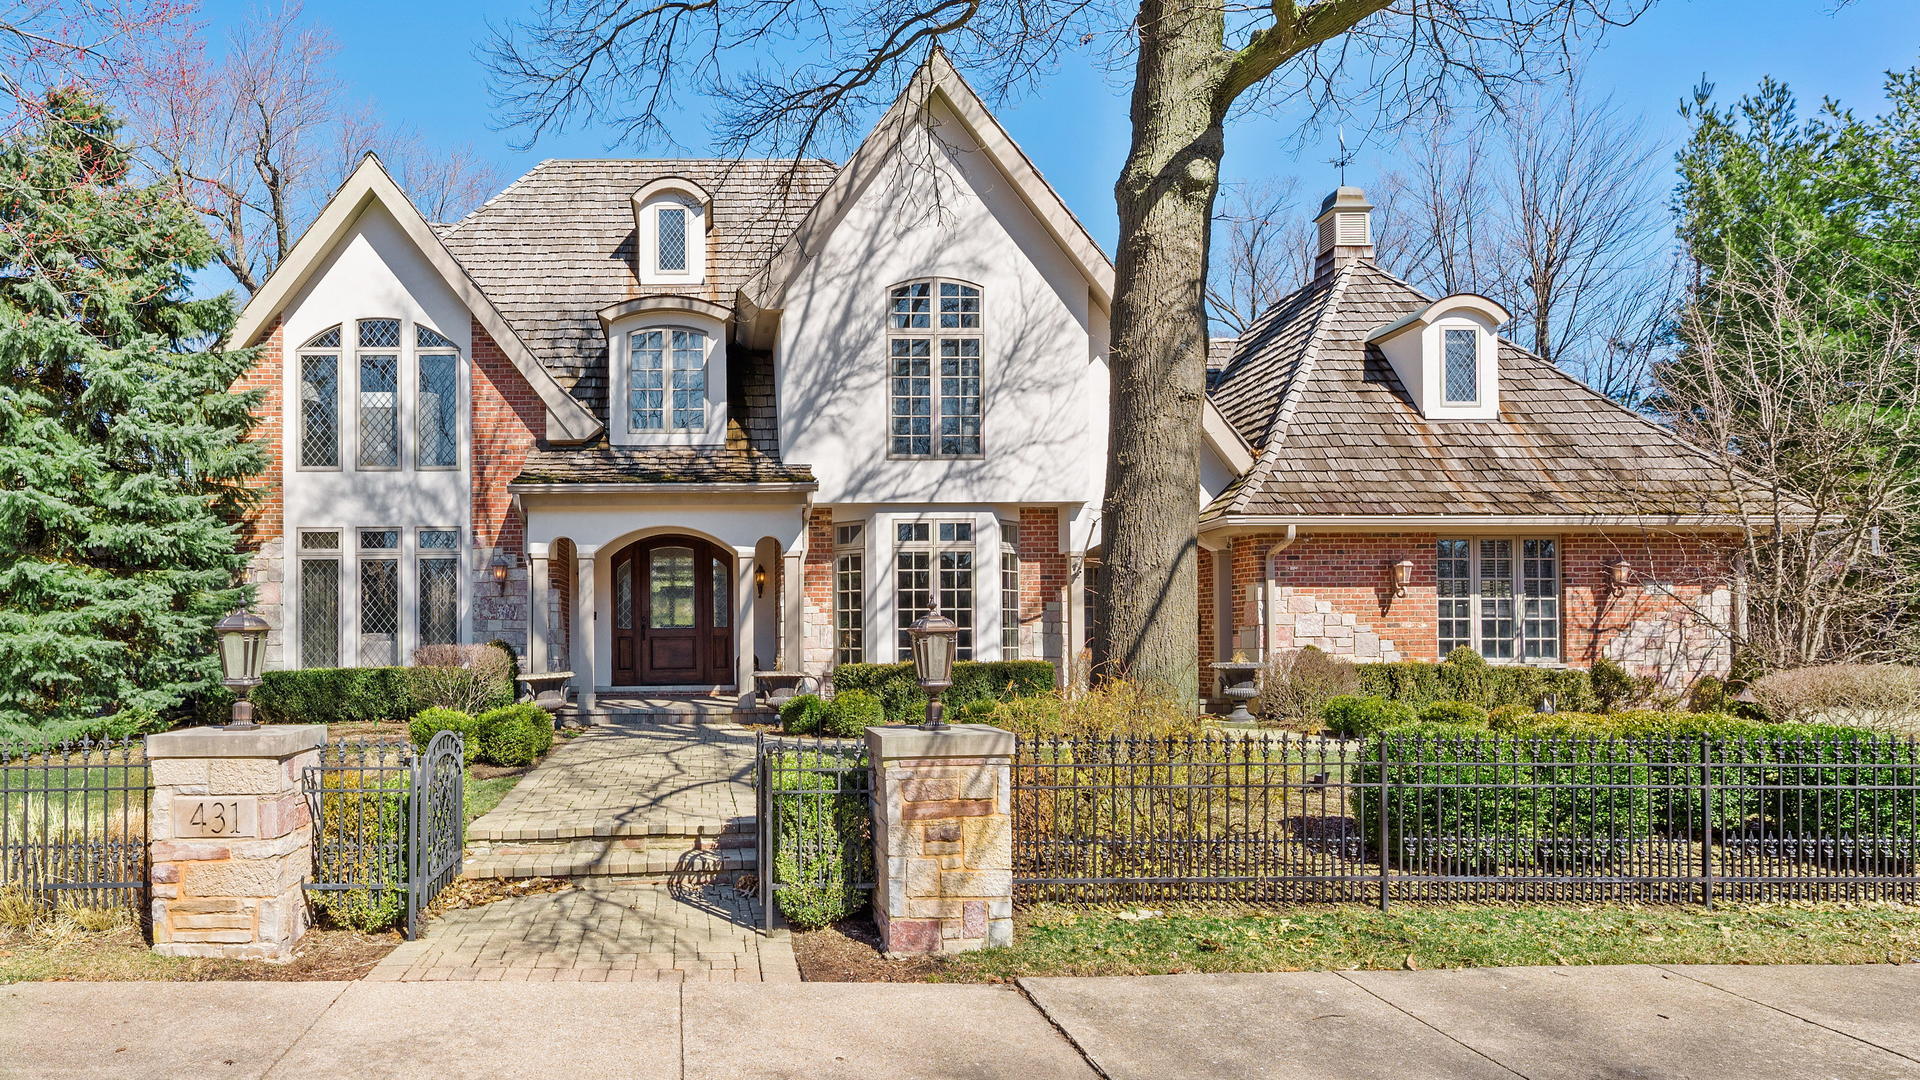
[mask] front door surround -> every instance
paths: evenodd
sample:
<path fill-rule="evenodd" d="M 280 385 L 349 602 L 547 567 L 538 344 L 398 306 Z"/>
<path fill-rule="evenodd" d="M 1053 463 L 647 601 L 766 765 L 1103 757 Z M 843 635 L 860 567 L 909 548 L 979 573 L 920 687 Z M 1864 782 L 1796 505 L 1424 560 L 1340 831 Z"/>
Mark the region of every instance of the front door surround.
<path fill-rule="evenodd" d="M 616 685 L 719 685 L 733 682 L 734 557 L 731 553 L 698 537 L 665 534 L 638 541 L 616 553 L 610 560 L 612 604 L 612 683 Z"/>

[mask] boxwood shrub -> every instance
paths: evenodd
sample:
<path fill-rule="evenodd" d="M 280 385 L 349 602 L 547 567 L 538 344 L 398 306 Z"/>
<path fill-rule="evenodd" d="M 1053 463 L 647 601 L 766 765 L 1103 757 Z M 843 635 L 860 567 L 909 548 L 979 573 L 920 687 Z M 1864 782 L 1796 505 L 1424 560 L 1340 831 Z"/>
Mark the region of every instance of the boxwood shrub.
<path fill-rule="evenodd" d="M 528 703 L 511 705 L 487 711 L 474 718 L 480 748 L 479 759 L 497 766 L 508 767 L 532 765 L 551 748 L 554 736 L 553 719 L 541 706 Z"/>
<path fill-rule="evenodd" d="M 827 702 L 815 694 L 801 694 L 790 698 L 780 706 L 779 715 L 782 728 L 786 733 L 805 735 L 818 733 L 827 712 Z"/>
<path fill-rule="evenodd" d="M 1049 694 L 1056 686 L 1056 669 L 1050 661 L 958 661 L 954 666 L 952 687 L 941 697 L 949 711 L 958 711 L 978 700 L 1005 700 Z M 912 663 L 888 664 L 846 664 L 833 669 L 832 682 L 836 695 L 851 691 L 864 691 L 879 699 L 888 723 L 917 723 L 924 718 L 926 700 L 915 679 Z"/>
<path fill-rule="evenodd" d="M 780 800 L 774 833 L 775 900 L 785 917 L 803 929 L 824 926 L 856 914 L 865 906 L 866 896 L 860 885 L 873 879 L 871 816 L 866 792 L 848 784 L 835 784 L 833 770 L 844 766 L 847 760 L 834 749 L 774 753 L 768 772 L 773 798 Z"/>
<path fill-rule="evenodd" d="M 872 694 L 860 689 L 839 692 L 827 704 L 827 709 L 821 725 L 821 733 L 829 737 L 850 738 L 860 736 L 867 727 L 885 724 L 886 718 L 880 700 Z"/>
<path fill-rule="evenodd" d="M 1591 710 L 1595 703 L 1586 671 L 1509 665 L 1490 665 L 1471 649 L 1457 649 L 1440 663 L 1409 661 L 1357 665 L 1361 692 L 1419 706 L 1438 701 L 1459 701 L 1490 709 L 1506 705 L 1536 706 L 1543 697 L 1554 696 L 1558 709 Z"/>
<path fill-rule="evenodd" d="M 1375 735 L 1385 730 L 1414 723 L 1418 716 L 1408 703 L 1379 696 L 1341 695 L 1329 700 L 1322 708 L 1322 719 L 1331 731 L 1342 738 L 1362 738 Z"/>
<path fill-rule="evenodd" d="M 406 722 L 415 712 L 436 703 L 424 698 L 416 684 L 421 668 L 397 667 L 317 668 L 263 672 L 261 684 L 250 694 L 259 720 L 264 723 Z M 513 683 L 503 680 L 487 703 L 493 707 L 512 703 Z"/>

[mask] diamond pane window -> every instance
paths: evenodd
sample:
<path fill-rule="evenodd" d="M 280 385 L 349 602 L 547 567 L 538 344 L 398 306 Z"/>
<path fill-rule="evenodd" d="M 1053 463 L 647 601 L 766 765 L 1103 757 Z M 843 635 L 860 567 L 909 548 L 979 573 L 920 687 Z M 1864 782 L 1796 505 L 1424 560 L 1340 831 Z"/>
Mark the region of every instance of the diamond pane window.
<path fill-rule="evenodd" d="M 390 353 L 364 353 L 359 355 L 359 465 L 368 468 L 391 468 L 399 465 L 398 390 L 398 356 Z"/>
<path fill-rule="evenodd" d="M 360 562 L 360 663 L 364 666 L 393 666 L 399 662 L 399 561 L 392 558 L 363 558 Z"/>
<path fill-rule="evenodd" d="M 457 462 L 458 406 L 458 358 L 452 353 L 421 353 L 418 358 L 418 391 L 417 414 L 419 445 L 418 467 L 427 468 L 453 467 Z"/>
<path fill-rule="evenodd" d="M 700 331 L 672 330 L 672 429 L 684 431 L 703 431 L 706 426 L 705 408 L 706 380 L 705 364 L 706 338 Z"/>
<path fill-rule="evenodd" d="M 360 348 L 397 349 L 400 344 L 400 322 L 396 319 L 366 319 L 357 322 L 358 343 Z"/>
<path fill-rule="evenodd" d="M 305 467 L 332 468 L 339 466 L 339 354 L 335 352 L 303 353 L 300 358 L 301 400 L 300 464 Z M 338 329 L 328 332 L 337 341 Z"/>
<path fill-rule="evenodd" d="M 615 589 L 615 625 L 617 629 L 628 630 L 633 627 L 633 596 L 632 563 L 628 560 L 622 560 L 616 572 Z"/>
<path fill-rule="evenodd" d="M 1446 401 L 1450 403 L 1472 403 L 1478 399 L 1478 333 L 1473 330 L 1447 328 L 1444 332 L 1445 358 L 1444 376 Z"/>
<path fill-rule="evenodd" d="M 636 432 L 659 431 L 665 428 L 665 383 L 666 335 L 660 330 L 635 331 L 629 335 L 629 429 Z"/>
<path fill-rule="evenodd" d="M 661 207 L 656 212 L 657 246 L 657 269 L 662 272 L 683 272 L 687 270 L 688 236 L 688 211 L 679 207 Z"/>
<path fill-rule="evenodd" d="M 327 349 L 337 349 L 341 347 L 342 339 L 340 326 L 335 326 L 308 341 L 304 348 Z"/>
<path fill-rule="evenodd" d="M 360 531 L 360 548 L 364 551 L 397 551 L 400 546 L 400 530 L 390 529 L 369 529 Z"/>
<path fill-rule="evenodd" d="M 324 558 L 308 557 L 299 560 L 301 666 L 308 668 L 339 667 L 340 560 L 336 557 Z"/>
<path fill-rule="evenodd" d="M 458 557 L 434 555 L 421 557 L 418 561 L 418 634 L 420 645 L 456 644 L 458 639 Z"/>
<path fill-rule="evenodd" d="M 340 547 L 340 532 L 333 530 L 307 531 L 300 534 L 300 547 L 302 551 L 337 551 Z"/>
<path fill-rule="evenodd" d="M 729 567 L 725 561 L 716 558 L 710 560 L 709 572 L 711 601 L 713 609 L 713 628 L 724 628 L 730 625 L 730 616 L 729 612 L 731 595 Z"/>
<path fill-rule="evenodd" d="M 459 542 L 459 531 L 452 529 L 422 529 L 419 534 L 419 546 L 422 551 L 431 550 L 458 551 Z"/>
<path fill-rule="evenodd" d="M 436 331 L 424 326 L 416 324 L 416 347 L 423 350 L 432 349 L 457 350 L 456 344 L 450 339 Z"/>
<path fill-rule="evenodd" d="M 973 457 L 982 454 L 982 314 L 980 289 L 962 282 L 913 282 L 890 289 L 888 364 L 889 392 L 889 451 L 895 457 Z M 938 320 L 931 308 L 937 294 Z"/>

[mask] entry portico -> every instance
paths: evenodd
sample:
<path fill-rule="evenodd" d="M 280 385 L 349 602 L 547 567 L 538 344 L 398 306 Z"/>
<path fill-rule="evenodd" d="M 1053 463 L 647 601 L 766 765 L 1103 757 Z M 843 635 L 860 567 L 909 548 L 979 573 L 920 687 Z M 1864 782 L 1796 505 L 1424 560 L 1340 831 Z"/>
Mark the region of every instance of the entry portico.
<path fill-rule="evenodd" d="M 798 653 L 801 603 L 799 591 L 812 483 L 808 481 L 720 485 L 658 484 L 516 484 L 513 489 L 525 515 L 532 587 L 529 666 L 534 671 L 571 669 L 581 710 L 592 711 L 599 696 L 662 690 L 693 691 L 736 697 L 744 707 L 754 689 L 754 671 L 782 668 Z"/>

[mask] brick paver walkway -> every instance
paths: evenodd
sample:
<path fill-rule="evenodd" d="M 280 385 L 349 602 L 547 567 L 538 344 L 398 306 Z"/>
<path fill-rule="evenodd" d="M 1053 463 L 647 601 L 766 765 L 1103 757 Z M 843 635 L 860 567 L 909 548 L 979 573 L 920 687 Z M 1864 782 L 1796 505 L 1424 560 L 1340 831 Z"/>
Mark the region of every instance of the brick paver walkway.
<path fill-rule="evenodd" d="M 573 981 L 798 981 L 798 971 L 786 931 L 762 937 L 758 900 L 708 871 L 743 864 L 748 867 L 753 826 L 753 734 L 735 723 L 605 724 L 563 741 L 491 811 L 468 826 L 468 873 L 510 877 L 572 872 L 572 888 L 447 913 L 428 924 L 421 939 L 401 945 L 368 975 L 374 980 Z M 568 862 L 566 852 L 596 843 L 610 850 L 602 856 Z M 650 878 L 628 876 L 661 861 L 676 872 Z"/>
<path fill-rule="evenodd" d="M 628 836 L 718 833 L 729 822 L 753 816 L 752 778 L 754 735 L 739 725 L 678 723 L 599 725 L 562 742 L 490 812 L 472 823 L 469 839 L 549 839 L 573 836 Z"/>
<path fill-rule="evenodd" d="M 370 973 L 368 979 L 388 981 L 628 981 L 796 982 L 800 979 L 789 936 L 782 930 L 767 938 L 758 934 L 758 904 L 729 885 L 690 887 L 581 879 L 577 887 L 561 892 L 520 897 L 472 909 L 452 912 L 432 922 L 421 939 L 401 945 Z"/>

